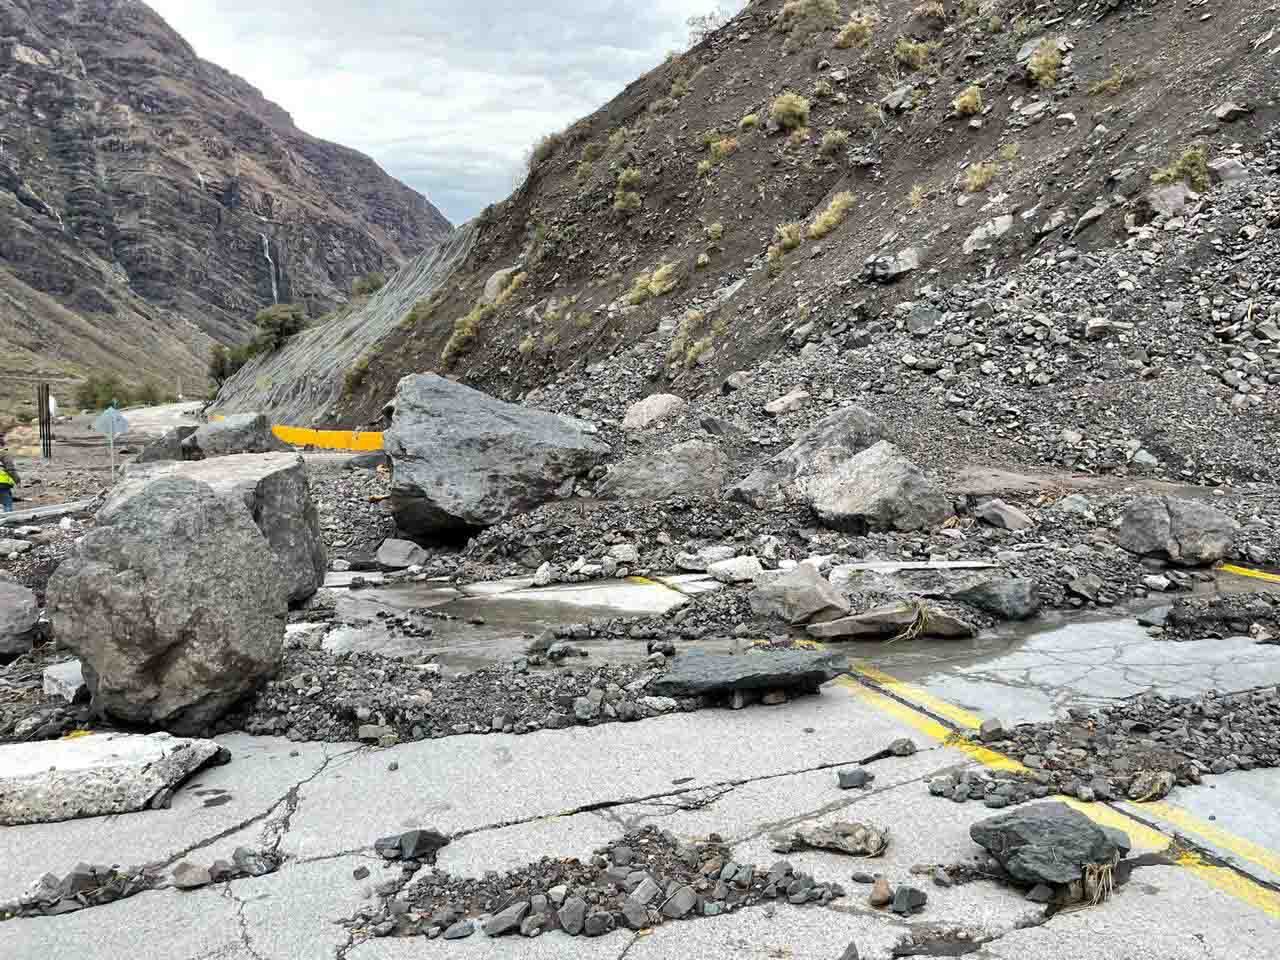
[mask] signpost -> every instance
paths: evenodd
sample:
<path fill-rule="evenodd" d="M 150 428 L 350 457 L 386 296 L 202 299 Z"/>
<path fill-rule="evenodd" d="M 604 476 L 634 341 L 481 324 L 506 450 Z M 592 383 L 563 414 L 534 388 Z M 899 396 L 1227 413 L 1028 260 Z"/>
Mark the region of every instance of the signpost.
<path fill-rule="evenodd" d="M 107 437 L 110 452 L 111 466 L 111 482 L 114 483 L 116 473 L 115 444 L 115 439 L 127 433 L 129 428 L 128 420 L 112 406 L 106 409 L 93 423 L 93 429 Z"/>
<path fill-rule="evenodd" d="M 49 384 L 42 383 L 37 386 L 37 395 L 36 404 L 38 416 L 39 434 L 41 446 L 41 457 L 45 460 L 52 460 L 53 423 L 56 413 L 56 402 L 51 398 Z"/>

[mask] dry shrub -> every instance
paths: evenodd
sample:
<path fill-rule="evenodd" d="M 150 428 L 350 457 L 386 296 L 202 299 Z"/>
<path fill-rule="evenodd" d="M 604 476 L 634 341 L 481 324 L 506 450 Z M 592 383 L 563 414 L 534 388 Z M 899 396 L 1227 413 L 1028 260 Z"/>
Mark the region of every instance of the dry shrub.
<path fill-rule="evenodd" d="M 814 94 L 817 98 L 823 99 L 831 97 L 834 91 L 830 82 L 824 78 L 815 83 Z"/>
<path fill-rule="evenodd" d="M 619 128 L 609 135 L 608 144 L 608 150 L 611 152 L 617 152 L 625 145 L 627 137 L 627 130 L 624 128 Z"/>
<path fill-rule="evenodd" d="M 997 173 L 997 168 L 994 163 L 980 162 L 971 165 L 967 168 L 965 178 L 965 190 L 974 193 L 984 190 L 994 179 Z"/>
<path fill-rule="evenodd" d="M 975 85 L 971 85 L 953 100 L 953 107 L 958 115 L 965 116 L 972 116 L 981 112 L 984 105 L 981 90 Z"/>
<path fill-rule="evenodd" d="M 533 333 L 528 333 L 522 340 L 518 346 L 518 352 L 522 355 L 527 355 L 532 351 L 536 343 L 536 338 Z"/>
<path fill-rule="evenodd" d="M 784 253 L 789 252 L 797 248 L 802 244 L 804 235 L 803 227 L 798 221 L 779 225 L 776 229 L 776 244 Z"/>
<path fill-rule="evenodd" d="M 1020 153 L 1020 145 L 1016 142 L 1011 142 L 1002 146 L 999 151 L 1000 159 L 1006 162 L 1012 162 L 1017 159 Z"/>
<path fill-rule="evenodd" d="M 789 148 L 799 148 L 807 143 L 810 135 L 810 130 L 807 126 L 798 128 L 792 131 L 787 140 L 787 144 Z"/>
<path fill-rule="evenodd" d="M 1053 87 L 1057 82 L 1059 71 L 1062 65 L 1062 56 L 1058 49 L 1056 41 L 1047 38 L 1037 48 L 1029 60 L 1027 66 L 1028 73 L 1041 89 L 1047 89 Z"/>
<path fill-rule="evenodd" d="M 627 295 L 627 302 L 632 305 L 637 305 L 650 299 L 663 296 L 675 289 L 680 280 L 676 264 L 663 262 L 654 271 L 642 273 L 635 278 L 631 289 Z"/>
<path fill-rule="evenodd" d="M 778 96 L 772 103 L 770 111 L 771 118 L 783 129 L 792 130 L 805 126 L 808 122 L 810 109 L 810 102 L 801 95 L 791 92 L 787 92 Z"/>
<path fill-rule="evenodd" d="M 467 314 L 455 320 L 452 333 L 441 353 L 442 362 L 449 364 L 458 356 L 469 350 L 485 321 L 491 317 L 494 311 L 493 305 L 476 303 Z"/>
<path fill-rule="evenodd" d="M 564 142 L 566 136 L 561 132 L 555 132 L 544 136 L 536 142 L 530 151 L 528 158 L 528 167 L 531 172 L 548 160 Z"/>
<path fill-rule="evenodd" d="M 739 122 L 739 129 L 745 132 L 756 128 L 759 124 L 759 118 L 757 114 L 752 113 L 744 116 Z"/>
<path fill-rule="evenodd" d="M 928 64 L 934 47 L 931 43 L 913 41 L 906 37 L 899 37 L 895 43 L 893 54 L 896 61 L 903 66 L 916 71 L 921 70 Z"/>
<path fill-rule="evenodd" d="M 643 205 L 642 199 L 637 192 L 618 189 L 615 193 L 615 197 L 613 206 L 614 210 L 620 213 L 633 213 L 641 209 Z"/>
<path fill-rule="evenodd" d="M 873 12 L 863 12 L 851 16 L 850 20 L 842 28 L 836 38 L 834 45 L 840 49 L 848 49 L 856 46 L 864 48 L 870 45 L 877 19 Z"/>
<path fill-rule="evenodd" d="M 780 31 L 789 34 L 793 41 L 803 41 L 817 31 L 835 26 L 839 19 L 840 12 L 837 0 L 786 0 L 777 21 L 777 26 Z"/>
<path fill-rule="evenodd" d="M 493 304 L 495 308 L 503 306 L 523 285 L 527 279 L 527 272 L 522 272 L 509 276 L 505 284 L 494 300 Z"/>
<path fill-rule="evenodd" d="M 1210 177 L 1205 150 L 1198 145 L 1184 151 L 1176 162 L 1153 173 L 1151 179 L 1154 184 L 1165 185 L 1184 182 L 1197 192 L 1203 192 L 1210 187 Z"/>
<path fill-rule="evenodd" d="M 737 151 L 739 144 L 737 140 L 731 137 L 725 137 L 711 144 L 710 149 L 711 160 L 715 163 L 719 163 Z"/>
<path fill-rule="evenodd" d="M 697 176 L 706 176 L 713 170 L 714 166 L 713 162 L 709 159 L 702 159 L 697 166 Z"/>
<path fill-rule="evenodd" d="M 617 187 L 622 190 L 631 190 L 639 186 L 643 178 L 643 174 L 638 168 L 632 167 L 628 167 L 619 172 L 617 179 Z"/>
<path fill-rule="evenodd" d="M 912 12 L 915 17 L 922 19 L 931 19 L 945 21 L 946 17 L 944 4 L 938 0 L 926 0 L 914 8 Z"/>
<path fill-rule="evenodd" d="M 811 239 L 819 239 L 829 234 L 841 224 L 854 204 L 854 197 L 851 191 L 843 191 L 835 195 L 827 207 L 817 218 L 809 228 L 808 235 Z"/>
<path fill-rule="evenodd" d="M 917 184 L 912 187 L 908 198 L 911 209 L 917 211 L 923 208 L 927 198 L 927 193 L 923 185 Z"/>
<path fill-rule="evenodd" d="M 1138 70 L 1132 66 L 1113 68 L 1111 72 L 1107 77 L 1092 84 L 1088 89 L 1089 96 L 1113 96 L 1118 94 L 1127 86 L 1137 81 Z"/>
<path fill-rule="evenodd" d="M 706 226 L 705 231 L 706 237 L 713 242 L 718 242 L 723 238 L 724 228 L 722 223 L 718 222 Z"/>
<path fill-rule="evenodd" d="M 828 157 L 834 157 L 847 148 L 850 138 L 849 132 L 842 129 L 834 129 L 826 132 L 821 140 L 820 153 Z"/>

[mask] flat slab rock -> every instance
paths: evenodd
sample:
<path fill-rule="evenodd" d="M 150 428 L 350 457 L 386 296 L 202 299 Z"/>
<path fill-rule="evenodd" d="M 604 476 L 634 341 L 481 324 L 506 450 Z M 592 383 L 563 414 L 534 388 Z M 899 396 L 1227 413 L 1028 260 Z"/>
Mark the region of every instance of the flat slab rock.
<path fill-rule="evenodd" d="M 838 674 L 846 666 L 838 656 L 824 651 L 796 650 L 754 651 L 739 655 L 717 654 L 700 651 L 683 652 L 676 660 L 674 667 L 650 683 L 646 691 L 658 696 L 675 697 L 710 695 L 740 690 L 766 690 L 796 688 L 815 689 Z"/>
<path fill-rule="evenodd" d="M 1048 802 L 1031 805 L 972 824 L 970 837 L 989 852 L 1013 878 L 1027 884 L 1068 884 L 1081 879 L 1085 867 L 1092 864 L 1113 864 L 1126 855 L 1130 848 L 1128 836 L 1121 831 L 1101 826 L 1083 814 L 1060 802 Z"/>
<path fill-rule="evenodd" d="M 211 762 L 225 758 L 224 749 L 212 740 L 179 738 L 163 733 L 148 734 L 95 734 L 58 740 L 0 746 L 0 824 L 8 826 L 128 813 L 146 809 L 159 794 L 178 785 Z"/>

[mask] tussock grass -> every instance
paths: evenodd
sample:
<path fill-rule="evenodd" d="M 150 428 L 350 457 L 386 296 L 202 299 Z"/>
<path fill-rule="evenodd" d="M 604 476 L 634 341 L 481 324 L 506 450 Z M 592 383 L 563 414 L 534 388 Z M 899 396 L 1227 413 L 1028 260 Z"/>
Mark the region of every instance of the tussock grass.
<path fill-rule="evenodd" d="M 893 51 L 894 58 L 900 65 L 915 71 L 923 70 L 929 63 L 935 44 L 927 42 L 919 42 L 900 36 L 895 43 Z"/>
<path fill-rule="evenodd" d="M 834 46 L 839 49 L 849 49 L 855 47 L 865 48 L 869 46 L 872 40 L 877 19 L 873 12 L 863 12 L 851 16 L 848 22 L 842 27 L 835 40 Z"/>
<path fill-rule="evenodd" d="M 911 189 L 908 196 L 908 201 L 912 210 L 917 211 L 921 210 L 924 206 L 927 199 L 927 192 L 923 185 L 919 184 L 915 184 Z"/>
<path fill-rule="evenodd" d="M 820 146 L 820 152 L 823 156 L 834 157 L 838 155 L 847 148 L 850 138 L 849 132 L 842 129 L 834 129 L 826 132 L 823 137 Z"/>
<path fill-rule="evenodd" d="M 453 330 L 440 355 L 442 362 L 449 364 L 460 355 L 470 350 L 483 325 L 495 313 L 493 305 L 476 303 L 468 313 L 456 319 L 453 326 Z"/>
<path fill-rule="evenodd" d="M 787 33 L 792 41 L 800 42 L 805 40 L 814 33 L 834 26 L 838 23 L 840 12 L 838 0 L 786 0 L 777 19 L 777 28 L 780 32 Z"/>
<path fill-rule="evenodd" d="M 740 130 L 744 132 L 755 129 L 759 126 L 759 115 L 752 113 L 742 117 L 738 125 Z"/>
<path fill-rule="evenodd" d="M 797 248 L 802 244 L 804 236 L 803 226 L 798 221 L 779 225 L 776 229 L 776 243 L 784 253 L 789 252 Z"/>
<path fill-rule="evenodd" d="M 770 109 L 771 118 L 783 129 L 792 130 L 803 127 L 808 123 L 810 111 L 810 102 L 804 97 L 793 92 L 787 92 L 778 96 L 773 102 Z"/>
<path fill-rule="evenodd" d="M 1136 82 L 1138 75 L 1138 68 L 1131 66 L 1115 67 L 1108 76 L 1090 85 L 1087 91 L 1090 96 L 1115 96 L 1128 86 Z"/>
<path fill-rule="evenodd" d="M 705 234 L 707 238 L 713 242 L 718 242 L 722 239 L 724 231 L 723 223 L 716 222 L 705 227 Z"/>
<path fill-rule="evenodd" d="M 803 146 L 808 142 L 810 134 L 810 129 L 806 125 L 793 130 L 787 138 L 787 146 L 790 148 L 798 148 Z"/>
<path fill-rule="evenodd" d="M 814 94 L 816 98 L 823 99 L 830 98 L 833 94 L 833 88 L 830 82 L 824 78 L 816 82 L 814 89 Z"/>
<path fill-rule="evenodd" d="M 527 279 L 527 272 L 522 272 L 509 276 L 506 282 L 501 290 L 494 299 L 494 308 L 501 308 L 523 285 Z"/>
<path fill-rule="evenodd" d="M 1211 183 L 1205 150 L 1200 146 L 1194 146 L 1185 150 L 1175 162 L 1154 172 L 1151 178 L 1153 184 L 1164 185 L 1184 182 L 1197 192 L 1205 192 Z"/>
<path fill-rule="evenodd" d="M 1056 41 L 1047 38 L 1040 44 L 1032 55 L 1027 65 L 1028 73 L 1040 88 L 1045 89 L 1052 88 L 1057 82 L 1060 69 L 1062 65 L 1062 56 L 1057 47 Z"/>
<path fill-rule="evenodd" d="M 966 170 L 964 185 L 966 192 L 975 193 L 984 190 L 994 179 L 998 171 L 995 164 L 986 162 L 978 162 L 970 165 Z"/>
<path fill-rule="evenodd" d="M 819 239 L 831 233 L 844 221 L 855 202 L 854 195 L 849 191 L 843 191 L 836 194 L 825 209 L 808 228 L 808 236 L 812 239 Z"/>
<path fill-rule="evenodd" d="M 952 104 L 957 114 L 964 116 L 974 116 L 983 110 L 983 99 L 981 89 L 975 85 L 971 85 L 955 98 Z"/>
<path fill-rule="evenodd" d="M 727 137 L 716 141 L 710 145 L 710 157 L 713 163 L 719 163 L 737 151 L 739 144 L 735 138 Z"/>
<path fill-rule="evenodd" d="M 652 299 L 666 295 L 676 288 L 681 280 L 675 263 L 663 262 L 652 271 L 639 274 L 633 281 L 632 287 L 625 298 L 630 305 L 638 305 Z"/>

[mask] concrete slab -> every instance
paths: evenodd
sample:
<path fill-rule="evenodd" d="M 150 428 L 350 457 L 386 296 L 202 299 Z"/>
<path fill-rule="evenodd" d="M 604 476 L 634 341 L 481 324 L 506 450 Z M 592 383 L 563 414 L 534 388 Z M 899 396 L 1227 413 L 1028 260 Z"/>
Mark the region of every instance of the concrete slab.
<path fill-rule="evenodd" d="M 0 901 L 15 897 L 46 871 L 65 875 L 80 861 L 121 865 L 176 861 L 185 850 L 199 849 L 208 860 L 229 856 L 236 845 L 256 845 L 261 839 L 268 815 L 300 782 L 342 764 L 342 753 L 358 747 L 317 744 L 294 744 L 282 739 L 236 735 L 218 739 L 232 751 L 233 762 L 221 767 L 210 768 L 195 776 L 176 793 L 169 809 L 142 812 L 122 817 L 97 817 L 56 823 L 19 826 L 0 829 Z"/>
<path fill-rule="evenodd" d="M 629 931 L 616 931 L 606 936 L 595 938 L 578 937 L 572 938 L 559 934 L 550 934 L 530 939 L 517 936 L 490 938 L 478 931 L 469 938 L 451 941 L 441 939 L 429 940 L 422 937 L 374 939 L 359 943 L 345 953 L 348 960 L 457 960 L 564 960 L 567 956 L 577 960 L 619 960 L 637 936 Z M 692 955 L 678 954 L 671 957 L 683 957 Z"/>
<path fill-rule="evenodd" d="M 354 915 L 359 908 L 369 902 L 363 896 L 366 887 L 383 877 L 377 872 L 360 882 L 353 878 L 353 870 L 362 865 L 378 871 L 380 858 L 342 857 L 309 864 L 287 864 L 275 874 L 235 882 L 227 886 L 227 894 L 240 905 L 240 918 L 246 943 L 256 960 L 290 960 L 331 957 L 350 939 L 350 930 L 338 921 Z"/>
<path fill-rule="evenodd" d="M 1280 795 L 1280 769 L 1260 769 L 1251 771 L 1237 771 L 1209 778 L 1199 787 L 1176 790 L 1161 803 L 1121 804 L 1123 808 L 1169 832 L 1183 835 L 1249 874 L 1270 883 L 1280 885 L 1280 824 L 1275 815 L 1277 799 Z"/>
<path fill-rule="evenodd" d="M 926 640 L 900 641 L 888 646 L 878 643 L 841 643 L 840 650 L 900 680 L 917 685 L 937 697 L 982 716 L 998 716 L 1007 723 L 1038 722 L 1062 715 L 1070 707 L 1093 707 L 1152 690 L 1186 697 L 1212 689 L 1231 691 L 1280 682 L 1280 646 L 1257 644 L 1246 638 L 1180 643 L 1154 640 L 1132 618 L 1012 626 L 972 640 L 946 641 Z"/>
<path fill-rule="evenodd" d="M 301 803 L 282 849 L 302 857 L 365 848 L 378 836 L 429 825 L 449 833 L 562 814 L 599 801 L 636 799 L 679 789 L 676 780 L 705 785 L 731 780 L 748 780 L 835 763 L 852 763 L 912 731 L 835 685 L 827 685 L 820 696 L 807 697 L 776 708 L 754 707 L 739 711 L 709 710 L 642 721 L 518 736 L 500 735 L 451 737 L 354 755 L 341 768 L 301 789 Z M 377 783 L 376 804 L 370 799 L 370 783 Z M 385 769 L 392 759 L 399 764 L 393 775 Z"/>
<path fill-rule="evenodd" d="M 1273 960 L 1280 937 L 1280 920 L 1200 881 L 1192 872 L 1180 868 L 1158 866 L 1139 869 L 1114 898 L 1096 907 L 1061 913 L 1042 927 L 1011 932 L 998 941 L 985 945 L 983 956 L 998 960 L 1079 960 L 1083 957 L 1107 957 L 1121 960 Z"/>

